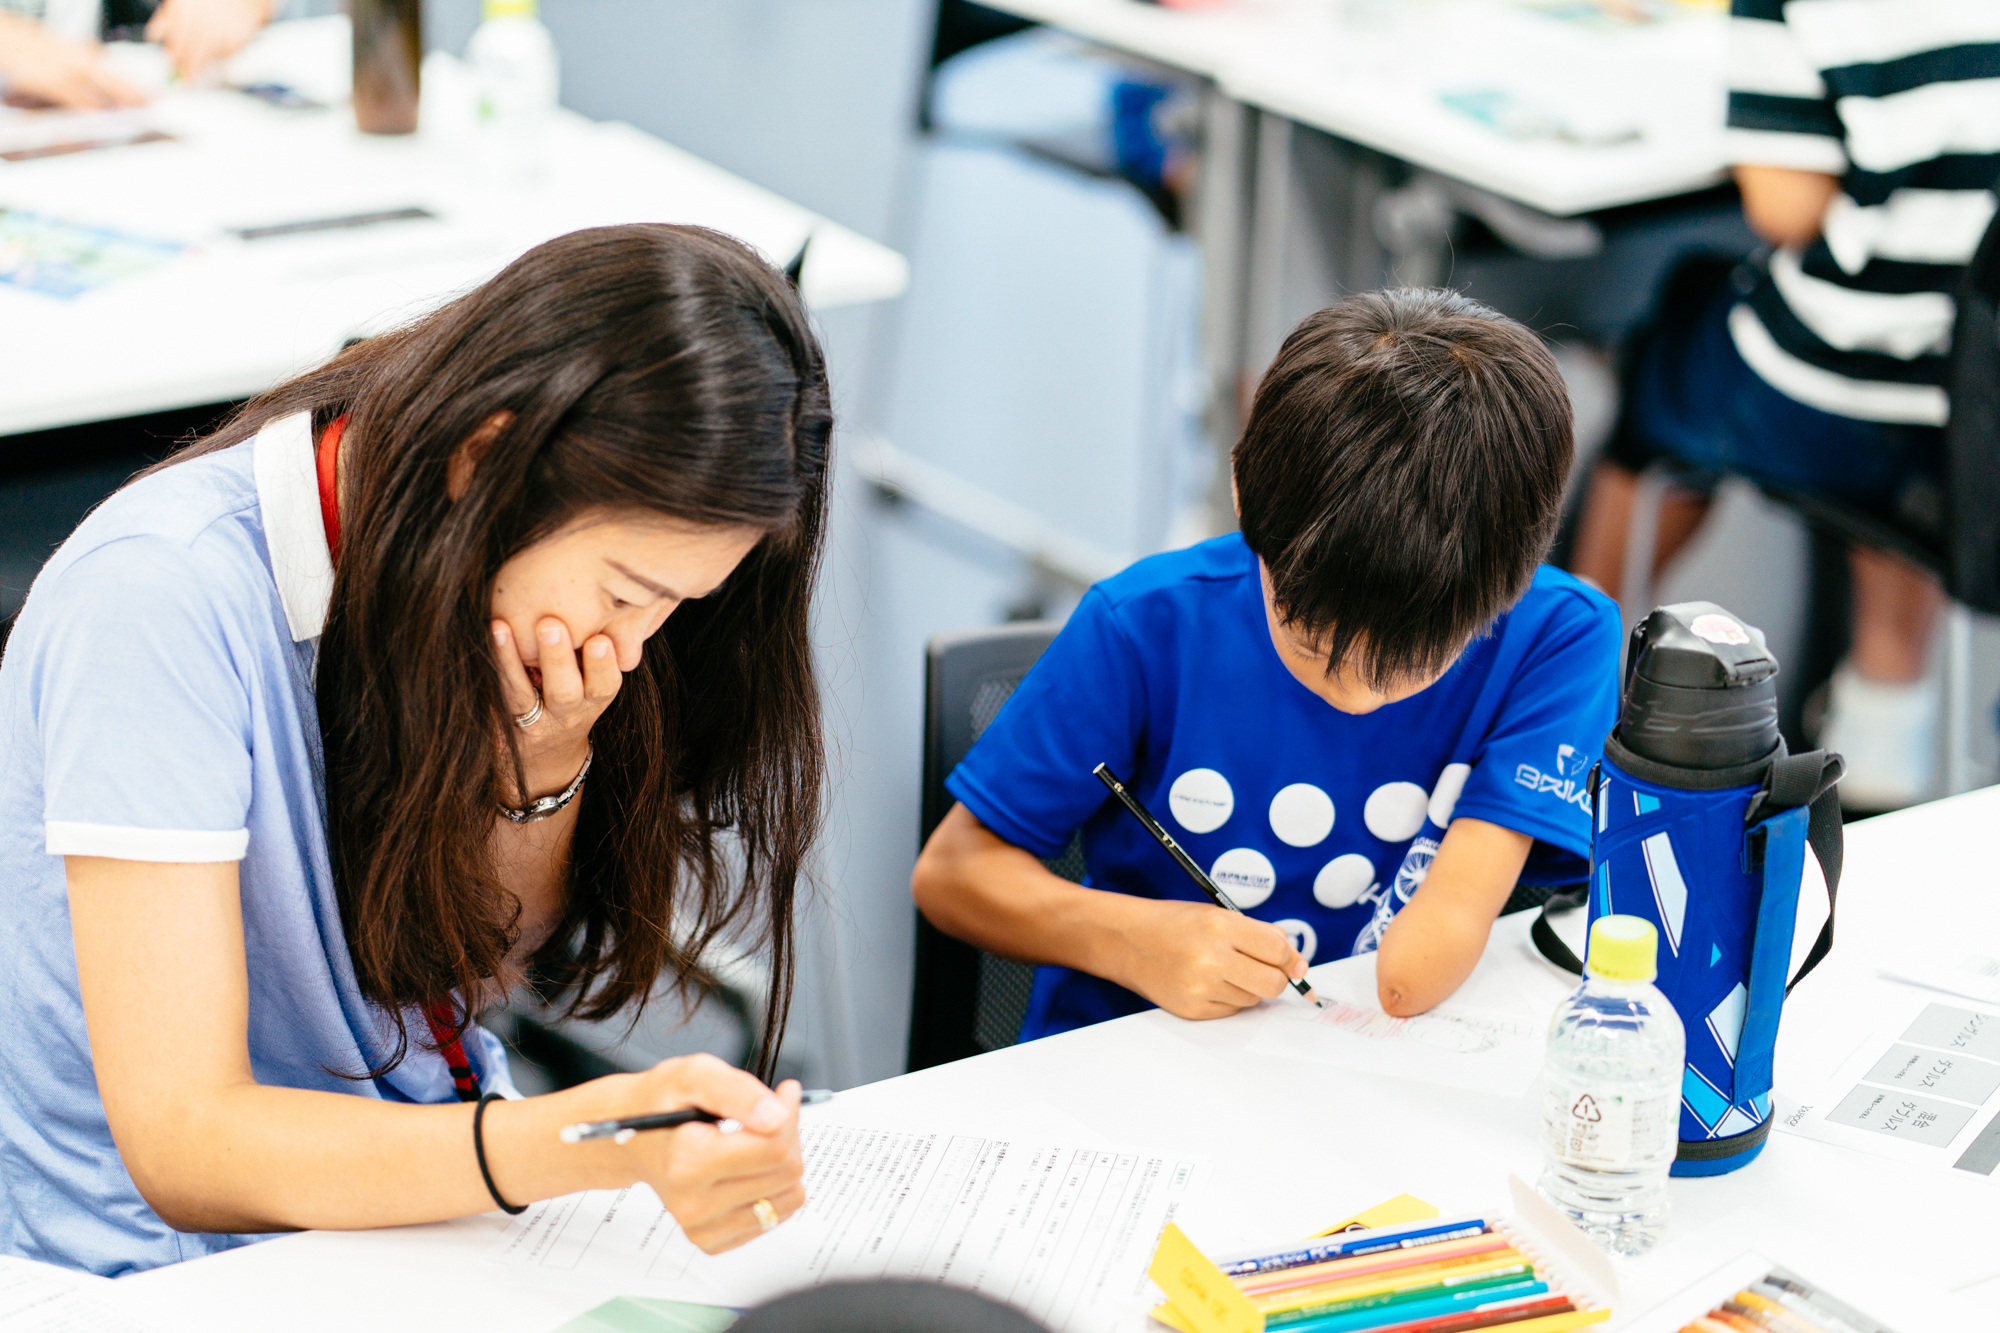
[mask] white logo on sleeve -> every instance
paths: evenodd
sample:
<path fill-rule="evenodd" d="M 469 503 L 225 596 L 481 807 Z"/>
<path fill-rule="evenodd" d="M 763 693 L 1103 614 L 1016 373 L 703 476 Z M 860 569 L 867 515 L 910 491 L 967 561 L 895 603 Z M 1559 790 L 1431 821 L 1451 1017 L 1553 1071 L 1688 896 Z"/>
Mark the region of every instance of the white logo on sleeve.
<path fill-rule="evenodd" d="M 1515 783 L 1533 792 L 1550 794 L 1566 804 L 1574 804 L 1588 816 L 1591 808 L 1587 777 L 1593 761 L 1589 753 L 1571 744 L 1563 743 L 1557 746 L 1554 771 L 1543 771 L 1528 763 L 1519 764 L 1516 769 Z"/>
<path fill-rule="evenodd" d="M 1233 812 L 1234 798 L 1232 788 L 1222 774 L 1210 768 L 1196 768 L 1184 772 L 1172 783 L 1167 803 L 1173 816 L 1190 833 L 1205 834 L 1220 828 Z"/>
<path fill-rule="evenodd" d="M 1334 802 L 1324 790 L 1310 783 L 1295 783 L 1282 788 L 1273 799 L 1269 809 L 1269 819 L 1273 832 L 1286 844 L 1296 847 L 1311 847 L 1323 841 L 1332 830 L 1336 816 Z"/>
<path fill-rule="evenodd" d="M 1375 866 L 1369 857 L 1356 853 L 1348 853 L 1333 859 L 1320 870 L 1313 883 L 1313 896 L 1320 905 L 1332 910 L 1338 910 L 1351 906 L 1375 885 Z"/>
<path fill-rule="evenodd" d="M 1225 852 L 1215 861 L 1210 870 L 1211 878 L 1237 906 L 1247 910 L 1260 905 L 1270 897 L 1275 888 L 1276 877 L 1272 861 L 1255 849 L 1238 847 Z"/>
<path fill-rule="evenodd" d="M 1390 782 L 1377 788 L 1367 798 L 1363 814 L 1364 824 L 1373 835 L 1386 842 L 1401 842 L 1413 837 L 1423 827 L 1430 798 L 1423 788 L 1412 782 Z"/>

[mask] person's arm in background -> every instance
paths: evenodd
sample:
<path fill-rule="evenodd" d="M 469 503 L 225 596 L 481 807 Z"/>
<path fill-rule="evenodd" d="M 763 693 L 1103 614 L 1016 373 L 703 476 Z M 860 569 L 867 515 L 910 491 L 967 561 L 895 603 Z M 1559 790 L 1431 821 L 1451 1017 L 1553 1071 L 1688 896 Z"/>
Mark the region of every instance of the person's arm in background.
<path fill-rule="evenodd" d="M 165 0 L 146 27 L 146 38 L 164 46 L 182 78 L 193 78 L 237 53 L 275 16 L 276 0 Z"/>
<path fill-rule="evenodd" d="M 1051 873 L 1032 853 L 1010 843 L 986 827 L 963 805 L 956 803 L 925 845 L 912 879 L 913 896 L 924 915 L 940 929 L 986 951 L 1022 961 L 1066 966 L 1115 982 L 1183 1019 L 1220 1018 L 1283 992 L 1290 978 L 1303 977 L 1307 966 L 1280 927 L 1200 902 L 1152 899 L 1080 886 Z"/>
<path fill-rule="evenodd" d="M 1778 246 L 1803 246 L 1818 236 L 1824 216 L 1847 166 L 1843 126 L 1820 74 L 1783 18 L 1783 0 L 1733 0 L 1729 30 L 1729 94 L 1726 141 L 1748 224 L 1761 239 Z"/>
<path fill-rule="evenodd" d="M 1533 837 L 1481 819 L 1462 817 L 1451 821 L 1426 878 L 1385 930 L 1377 957 L 1377 996 L 1385 1011 L 1401 1017 L 1425 1012 L 1452 995 L 1468 978 L 1485 950 L 1495 920 L 1520 878 L 1533 844 Z"/>
<path fill-rule="evenodd" d="M 1734 167 L 1733 173 L 1741 195 L 1746 220 L 1759 238 L 1778 246 L 1805 246 L 1818 236 L 1827 207 L 1838 190 L 1839 178 L 1831 174 L 1794 168 L 1745 164 Z"/>
<path fill-rule="evenodd" d="M 0 86 L 9 98 L 44 102 L 71 109 L 103 109 L 141 105 L 145 99 L 140 92 L 109 69 L 97 44 L 71 40 L 53 33 L 37 20 L 0 11 Z"/>

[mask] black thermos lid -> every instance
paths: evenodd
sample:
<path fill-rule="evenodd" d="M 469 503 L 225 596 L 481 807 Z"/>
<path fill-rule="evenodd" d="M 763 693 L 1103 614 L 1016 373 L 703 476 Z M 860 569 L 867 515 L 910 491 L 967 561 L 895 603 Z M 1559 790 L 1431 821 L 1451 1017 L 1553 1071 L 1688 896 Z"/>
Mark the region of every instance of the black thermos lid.
<path fill-rule="evenodd" d="M 1722 769 L 1750 763 L 1769 755 L 1779 743 L 1776 689 L 1777 664 L 1760 631 L 1712 602 L 1690 602 L 1657 608 L 1632 632 L 1627 655 L 1623 709 L 1618 734 L 1623 745 L 1637 755 L 1661 764 L 1690 769 Z"/>

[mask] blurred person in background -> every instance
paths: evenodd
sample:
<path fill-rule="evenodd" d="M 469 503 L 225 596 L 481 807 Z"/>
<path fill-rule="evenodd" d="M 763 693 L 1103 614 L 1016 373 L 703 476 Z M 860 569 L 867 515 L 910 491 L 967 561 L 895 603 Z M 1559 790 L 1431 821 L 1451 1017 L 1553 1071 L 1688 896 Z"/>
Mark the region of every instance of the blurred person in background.
<path fill-rule="evenodd" d="M 1664 463 L 1673 482 L 1659 517 L 1654 569 L 1661 569 L 1700 526 L 1721 473 L 1737 473 L 1782 493 L 1822 498 L 1935 544 L 1940 534 L 1942 443 L 1954 288 L 1993 216 L 2000 161 L 2000 5 L 1928 0 L 1733 0 L 1728 135 L 1747 221 L 1769 247 L 1701 300 L 1670 303 L 1636 360 L 1620 432 L 1594 475 L 1575 545 L 1574 570 L 1618 596 L 1639 471 Z M 1817 743 L 1847 756 L 1842 798 L 1853 810 L 1889 810 L 1922 800 L 1931 792 L 1937 759 L 1938 687 L 1927 678 L 1927 649 L 1945 597 L 1935 576 L 1898 555 L 1859 544 L 1851 546 L 1853 642 L 1830 682 Z"/>
<path fill-rule="evenodd" d="M 192 79 L 236 53 L 286 6 L 286 0 L 0 0 L 0 90 L 9 104 L 94 109 L 134 106 L 144 102 L 144 95 L 106 62 L 101 41 L 114 38 L 140 39 L 161 44 L 181 78 Z"/>

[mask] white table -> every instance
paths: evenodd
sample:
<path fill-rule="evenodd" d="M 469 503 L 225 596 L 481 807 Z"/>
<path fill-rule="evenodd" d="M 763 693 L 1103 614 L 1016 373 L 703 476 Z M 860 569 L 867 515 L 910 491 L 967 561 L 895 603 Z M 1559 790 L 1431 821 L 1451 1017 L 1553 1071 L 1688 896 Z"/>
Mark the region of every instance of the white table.
<path fill-rule="evenodd" d="M 907 264 L 897 253 L 626 125 L 559 113 L 548 134 L 545 172 L 530 185 L 512 185 L 481 165 L 467 73 L 447 55 L 426 61 L 422 132 L 402 139 L 359 135 L 347 106 L 348 32 L 344 17 L 275 24 L 231 66 L 235 81 L 281 81 L 336 105 L 319 112 L 283 112 L 223 90 L 170 91 L 143 115 L 175 140 L 0 165 L 0 208 L 17 208 L 189 246 L 167 267 L 69 300 L 0 285 L 0 435 L 246 397 L 318 362 L 353 337 L 379 330 L 477 284 L 533 245 L 576 228 L 636 221 L 700 223 L 742 238 L 782 265 L 810 241 L 801 288 L 818 309 L 895 297 L 907 284 Z M 233 229 L 411 207 L 427 208 L 437 219 L 253 242 L 234 238 Z"/>
<path fill-rule="evenodd" d="M 993 0 L 993 6 L 1213 81 L 1231 99 L 1428 168 L 1554 215 L 1572 215 L 1706 187 L 1723 176 L 1723 25 L 1721 15 L 1688 10 L 1649 25 L 1587 24 L 1538 12 L 1507 0 L 1231 0 L 1214 8 L 1175 11 L 1137 0 Z M 1511 138 L 1444 104 L 1445 94 L 1508 90 L 1561 111 L 1586 104 L 1618 141 L 1597 143 L 1551 138 Z"/>
<path fill-rule="evenodd" d="M 1299 1064 L 1247 1051 L 1260 1023 L 1288 1021 L 1266 1008 L 1219 1022 L 1192 1024 L 1155 1011 L 842 1093 L 843 1114 L 875 1109 L 950 1123 L 977 1107 L 985 1114 L 1049 1104 L 1111 1139 L 1206 1155 L 1214 1166 L 1211 1189 L 1180 1218 L 1188 1233 L 1210 1248 L 1299 1236 L 1405 1190 L 1447 1209 L 1488 1207 L 1505 1200 L 1508 1172 L 1532 1179 L 1539 1168 L 1539 1103 Z M 540 1333 L 615 1292 L 588 1294 L 528 1285 L 481 1258 L 506 1219 L 496 1213 L 447 1224 L 370 1233 L 308 1233 L 126 1278 L 113 1288 L 119 1300 L 161 1328 L 347 1330 L 381 1323 L 387 1310 L 399 1328 L 462 1326 Z M 1681 1280 L 1707 1229 L 1749 1206 L 1774 1235 L 1846 1233 L 1940 1306 L 1963 1312 L 1953 1329 L 2000 1328 L 1989 1285 L 1983 1308 L 1938 1293 L 2000 1272 L 2000 1182 L 1947 1173 L 1927 1177 L 1888 1160 L 1776 1132 L 1759 1160 L 1737 1174 L 1673 1183 L 1673 1221 L 1661 1249 L 1620 1273 L 1632 1312 Z M 1778 1091 L 1811 1084 L 1853 1044 L 1852 998 L 1883 952 L 1920 933 L 1992 931 L 1990 822 L 2000 822 L 2000 787 L 1865 823 L 1850 830 L 1836 951 L 1792 997 L 1779 1043 Z M 1541 1016 L 1574 984 L 1531 952 L 1525 914 L 1498 923 L 1486 956 L 1460 999 Z M 1921 1218 L 1935 1245 L 1900 1244 L 1898 1222 Z M 1331 970 L 1373 966 L 1361 959 L 1324 965 L 1313 975 L 1324 986 Z M 1939 1327 L 1901 1327 L 1901 1333 L 1939 1333 Z"/>

